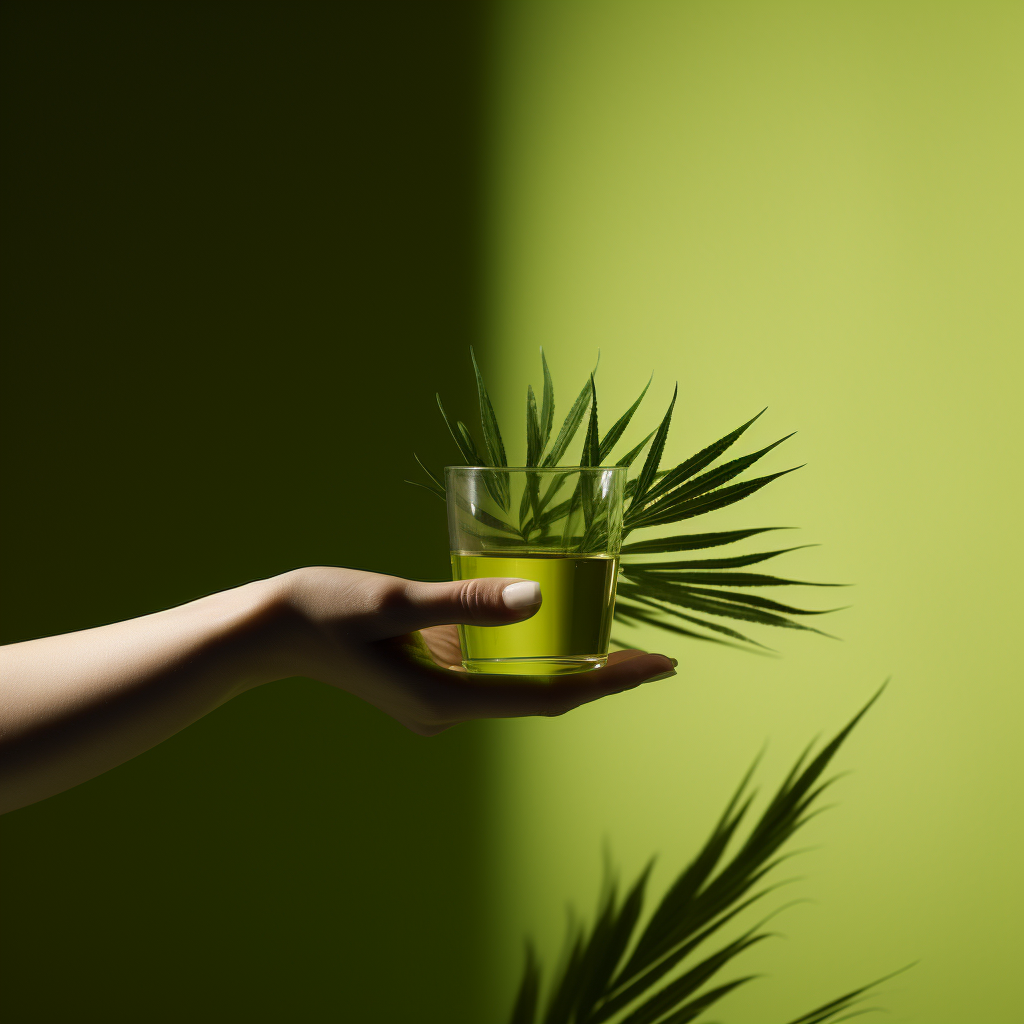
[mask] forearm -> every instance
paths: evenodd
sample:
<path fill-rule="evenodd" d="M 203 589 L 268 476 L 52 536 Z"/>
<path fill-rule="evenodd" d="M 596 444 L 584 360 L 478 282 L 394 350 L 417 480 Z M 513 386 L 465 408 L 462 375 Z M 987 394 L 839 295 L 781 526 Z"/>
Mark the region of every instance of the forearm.
<path fill-rule="evenodd" d="M 286 605 L 279 582 L 268 579 L 154 614 L 85 631 L 11 645 L 0 650 L 0 812 L 23 806 L 83 782 L 156 745 L 237 694 L 253 686 L 289 674 L 281 656 L 279 639 Z"/>

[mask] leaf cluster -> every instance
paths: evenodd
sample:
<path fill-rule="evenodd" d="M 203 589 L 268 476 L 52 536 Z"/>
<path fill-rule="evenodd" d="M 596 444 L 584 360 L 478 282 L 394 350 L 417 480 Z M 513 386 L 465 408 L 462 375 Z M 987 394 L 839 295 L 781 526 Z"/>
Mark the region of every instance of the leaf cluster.
<path fill-rule="evenodd" d="M 592 926 L 570 928 L 562 964 L 542 998 L 542 972 L 532 947 L 528 946 L 525 967 L 509 1024 L 677 1024 L 695 1020 L 733 990 L 755 979 L 751 974 L 720 980 L 719 974 L 744 952 L 769 937 L 762 922 L 727 941 L 721 940 L 721 931 L 778 886 L 766 884 L 766 877 L 788 857 L 783 848 L 816 813 L 815 805 L 832 780 L 821 779 L 834 755 L 882 690 L 813 758 L 807 748 L 742 840 L 738 830 L 749 816 L 754 795 L 749 788 L 756 764 L 748 771 L 704 845 L 677 877 L 643 924 L 645 895 L 652 864 L 648 864 L 621 897 L 611 871 Z M 876 982 L 851 991 L 799 1017 L 789 1024 L 812 1024 L 849 1019 L 838 1015 L 851 1009 Z"/>
<path fill-rule="evenodd" d="M 728 452 L 764 411 L 673 467 L 661 469 L 678 395 L 678 384 L 660 424 L 613 463 L 609 462 L 650 388 L 650 379 L 637 398 L 603 434 L 599 428 L 596 366 L 577 395 L 556 433 L 554 383 L 544 353 L 540 350 L 543 381 L 540 405 L 531 384 L 526 397 L 526 468 L 560 466 L 585 420 L 587 424 L 579 457 L 579 466 L 631 466 L 647 451 L 639 471 L 627 482 L 623 537 L 690 520 L 735 504 L 800 466 L 747 479 L 738 478 L 792 434 L 754 452 L 722 461 Z M 677 635 L 728 645 L 766 649 L 740 630 L 756 625 L 823 633 L 803 620 L 826 612 L 807 609 L 749 592 L 751 588 L 787 586 L 829 586 L 742 570 L 798 549 L 794 546 L 725 557 L 651 559 L 661 556 L 728 546 L 780 527 L 750 529 L 677 534 L 627 542 L 623 545 L 614 618 L 626 625 L 652 625 Z M 593 521 L 587 489 L 582 479 L 571 496 L 558 502 L 555 482 L 542 492 L 538 483 L 531 484 L 517 509 L 512 509 L 502 473 L 484 479 L 501 516 L 474 509 L 473 514 L 490 533 L 507 536 L 509 544 L 527 544 L 543 549 L 565 536 L 556 525 L 582 513 L 586 525 L 577 541 L 581 552 L 601 544 L 603 523 Z M 475 354 L 471 351 L 478 395 L 482 444 L 477 444 L 465 422 L 451 419 L 437 394 L 438 407 L 465 465 L 507 467 L 505 442 Z M 428 482 L 408 481 L 446 499 L 442 481 L 415 456 Z"/>

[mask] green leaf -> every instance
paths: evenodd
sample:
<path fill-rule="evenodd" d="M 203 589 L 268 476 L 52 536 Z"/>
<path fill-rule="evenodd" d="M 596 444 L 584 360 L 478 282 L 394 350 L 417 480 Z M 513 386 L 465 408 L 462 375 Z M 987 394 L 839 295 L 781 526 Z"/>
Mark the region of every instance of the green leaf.
<path fill-rule="evenodd" d="M 676 384 L 668 410 L 659 427 L 654 441 L 638 480 L 638 482 L 630 508 L 640 508 L 648 491 L 655 479 L 670 427 L 672 414 L 678 393 L 678 384 Z"/>
<path fill-rule="evenodd" d="M 416 453 L 413 453 L 415 460 L 430 480 L 438 489 L 443 495 L 445 491 L 445 487 L 441 482 L 425 465 Z"/>
<path fill-rule="evenodd" d="M 740 648 L 736 645 L 712 636 L 708 636 L 667 621 L 662 617 L 655 616 L 646 610 L 617 602 L 615 607 L 614 618 L 621 621 L 637 620 L 642 623 L 655 626 L 665 631 L 690 638 L 744 650 L 749 650 L 749 648 Z"/>
<path fill-rule="evenodd" d="M 790 620 L 776 613 L 742 604 L 694 594 L 690 588 L 671 584 L 652 584 L 647 580 L 629 584 L 619 583 L 618 591 L 621 596 L 638 600 L 645 599 L 674 604 L 696 611 L 764 625 L 809 631 L 821 634 L 820 630 Z"/>
<path fill-rule="evenodd" d="M 781 554 L 782 550 L 712 559 L 630 561 L 640 556 L 724 546 L 776 528 L 686 534 L 627 543 L 622 547 L 624 577 L 641 587 L 639 593 L 673 607 L 634 612 L 669 632 L 714 639 L 670 622 L 679 607 L 699 617 L 686 620 L 711 631 L 703 615 L 816 632 L 787 618 L 821 613 L 711 587 L 797 585 L 797 581 L 755 576 L 730 573 Z M 678 384 L 659 427 L 616 463 L 627 468 L 647 451 L 642 471 L 626 484 L 623 532 L 660 527 L 729 507 L 792 469 L 735 484 L 734 479 L 782 442 L 711 468 L 764 411 L 677 466 L 666 470 L 660 468 L 678 395 Z M 516 517 L 509 511 L 509 482 L 505 473 L 495 472 L 483 480 L 492 501 L 490 522 L 479 516 L 482 537 L 499 530 L 508 546 L 515 537 L 545 551 L 570 542 L 582 551 L 596 550 L 609 527 L 577 481 L 572 498 L 561 501 L 559 479 L 529 481 Z M 561 462 L 591 408 L 579 463 L 583 466 L 602 465 L 623 437 L 650 388 L 651 381 L 602 439 L 600 434 L 594 373 L 580 392 L 551 444 L 555 405 L 552 378 L 543 347 L 540 351 L 544 381 L 542 402 L 531 385 L 527 391 L 526 465 L 547 469 Z M 478 450 L 466 425 L 449 420 L 438 396 L 438 405 L 466 463 L 497 468 L 507 460 L 497 422 L 475 354 L 470 350 L 480 401 L 484 445 Z M 443 484 L 428 472 L 431 483 L 424 486 L 440 498 Z M 643 571 L 664 576 L 656 582 Z M 654 586 L 670 588 L 654 594 Z M 500 546 L 501 536 L 489 538 Z"/>
<path fill-rule="evenodd" d="M 553 385 L 551 376 L 544 352 L 541 346 L 541 355 L 544 381 L 541 414 L 540 419 L 541 451 L 545 448 L 549 440 L 552 427 L 555 406 Z"/>
<path fill-rule="evenodd" d="M 506 456 L 496 417 L 484 383 L 483 378 L 476 360 L 474 351 L 471 345 L 470 350 L 477 385 L 482 429 L 486 449 L 489 457 L 488 466 L 507 466 Z"/>
<path fill-rule="evenodd" d="M 476 466 L 486 466 L 487 462 L 485 458 L 481 456 L 465 423 L 457 420 L 456 429 L 462 442 L 473 457 L 473 461 L 469 464 Z"/>
<path fill-rule="evenodd" d="M 537 466 L 544 444 L 541 424 L 538 415 L 536 401 L 532 386 L 528 386 L 527 407 L 527 450 L 526 465 L 530 467 Z"/>
<path fill-rule="evenodd" d="M 763 410 L 747 422 L 672 469 L 654 490 L 655 495 L 672 488 L 705 468 L 715 461 L 766 411 Z"/>
<path fill-rule="evenodd" d="M 807 615 L 814 615 L 826 614 L 843 609 L 834 609 L 812 610 L 798 608 L 756 595 L 737 592 L 723 591 L 687 585 L 678 585 L 683 589 L 699 595 L 705 595 L 730 602 L 746 604 L 756 607 L 788 614 Z"/>
<path fill-rule="evenodd" d="M 485 386 L 472 346 L 470 352 L 477 384 L 481 422 L 486 452 L 486 465 L 490 467 L 507 467 L 506 455 L 496 417 Z M 509 512 L 509 482 L 504 473 L 484 476 L 484 483 L 491 496 L 504 512 Z M 458 427 L 465 440 L 469 440 L 469 432 L 460 421 Z"/>
<path fill-rule="evenodd" d="M 619 460 L 615 465 L 622 467 L 630 467 L 634 461 L 644 449 L 656 432 L 651 432 L 638 445 Z"/>
<path fill-rule="evenodd" d="M 477 506 L 472 506 L 460 496 L 456 498 L 458 508 L 468 513 L 480 523 L 490 528 L 522 539 L 519 531 L 514 527 L 492 515 L 485 510 Z"/>
<path fill-rule="evenodd" d="M 666 524 L 697 516 L 725 507 L 751 495 L 769 483 L 801 467 L 794 468 L 719 489 L 710 493 L 635 513 L 627 512 L 624 525 L 627 529 L 633 529 Z"/>
<path fill-rule="evenodd" d="M 756 452 L 731 461 L 693 479 L 687 484 L 681 483 L 668 490 L 664 490 L 659 484 L 658 490 L 662 492 L 652 503 L 650 494 L 647 501 L 647 511 L 661 507 L 664 503 L 676 502 L 703 494 L 723 485 L 738 475 L 765 455 L 793 435 L 791 434 Z"/>
<path fill-rule="evenodd" d="M 717 569 L 734 568 L 754 564 L 787 553 L 815 545 L 803 545 L 790 548 L 723 558 L 682 560 L 678 561 L 630 563 L 622 566 L 621 571 L 628 575 L 634 569 L 653 571 L 688 569 Z"/>
<path fill-rule="evenodd" d="M 674 609 L 668 609 L 657 603 L 655 599 L 641 595 L 636 589 L 631 588 L 626 595 L 633 600 L 649 605 L 662 612 L 673 615 L 686 621 L 729 637 L 736 640 L 766 649 L 770 649 L 739 632 L 721 624 L 705 620 Z"/>
<path fill-rule="evenodd" d="M 718 586 L 773 586 L 794 585 L 824 587 L 844 586 L 841 584 L 833 584 L 791 580 L 762 574 L 733 572 L 662 571 L 650 573 L 636 566 L 628 566 L 628 575 L 642 579 L 650 578 L 656 580 L 684 583 L 693 583 Z"/>
<path fill-rule="evenodd" d="M 600 464 L 610 453 L 628 425 L 647 392 L 653 379 L 652 375 L 639 397 L 610 429 L 600 443 L 600 458 L 596 464 Z"/>
<path fill-rule="evenodd" d="M 777 527 L 684 535 L 629 543 L 622 546 L 621 551 L 622 556 L 660 553 L 707 548 L 733 543 L 764 532 L 781 529 L 790 529 Z"/>
<path fill-rule="evenodd" d="M 590 416 L 581 459 L 581 467 L 598 467 L 600 463 L 598 408 L 595 381 L 592 373 L 590 379 L 591 393 Z M 581 499 L 584 517 L 585 535 L 589 537 L 594 520 L 595 492 L 594 481 L 591 474 L 581 473 L 579 477 L 578 489 Z"/>
<path fill-rule="evenodd" d="M 446 501 L 446 496 L 443 490 L 436 489 L 433 486 L 416 481 L 406 480 L 404 482 L 411 485 L 422 488 L 435 495 Z"/>
<path fill-rule="evenodd" d="M 576 501 L 575 491 L 572 498 L 564 500 L 541 514 L 538 525 L 542 526 L 547 526 L 564 518 L 569 515 L 572 508 Z"/>
<path fill-rule="evenodd" d="M 601 463 L 601 457 L 599 440 L 598 411 L 596 388 L 593 374 L 590 378 L 591 401 L 590 408 L 590 417 L 582 454 L 581 466 L 592 467 L 598 467 Z"/>
<path fill-rule="evenodd" d="M 452 436 L 460 450 L 467 465 L 481 465 L 482 462 L 476 450 L 472 439 L 464 425 L 460 422 L 457 429 L 449 418 L 444 408 L 440 395 L 435 395 L 439 409 Z"/>
<path fill-rule="evenodd" d="M 543 461 L 542 466 L 557 466 L 576 433 L 579 427 L 591 399 L 591 381 L 587 381 L 573 405 L 562 426 L 551 450 Z"/>

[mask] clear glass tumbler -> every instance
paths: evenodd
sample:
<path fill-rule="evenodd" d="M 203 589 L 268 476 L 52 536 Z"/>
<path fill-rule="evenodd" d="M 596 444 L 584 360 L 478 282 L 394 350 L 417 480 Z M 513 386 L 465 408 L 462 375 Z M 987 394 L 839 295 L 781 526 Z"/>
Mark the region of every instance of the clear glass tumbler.
<path fill-rule="evenodd" d="M 465 669 L 475 673 L 559 676 L 603 667 L 607 659 L 619 557 L 626 469 L 621 467 L 498 468 L 446 467 L 446 492 L 453 578 L 516 577 L 540 582 L 543 605 L 529 620 L 507 626 L 459 626 Z"/>

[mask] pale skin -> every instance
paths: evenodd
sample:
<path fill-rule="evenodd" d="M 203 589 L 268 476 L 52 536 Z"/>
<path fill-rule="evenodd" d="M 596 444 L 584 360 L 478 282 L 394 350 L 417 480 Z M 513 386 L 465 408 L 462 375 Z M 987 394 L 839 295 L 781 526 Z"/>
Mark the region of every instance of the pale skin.
<path fill-rule="evenodd" d="M 527 619 L 539 606 L 507 608 L 502 592 L 516 580 L 497 578 L 430 584 L 343 568 L 313 566 L 249 584 L 157 613 L 88 630 L 0 647 L 0 813 L 30 804 L 77 785 L 149 749 L 237 695 L 269 682 L 298 675 L 316 679 L 366 700 L 414 732 L 428 737 L 470 719 L 562 714 L 582 704 L 674 674 L 673 659 L 632 649 L 611 654 L 606 667 L 551 683 L 510 676 L 482 680 L 462 670 L 456 623 L 499 625 Z"/>

